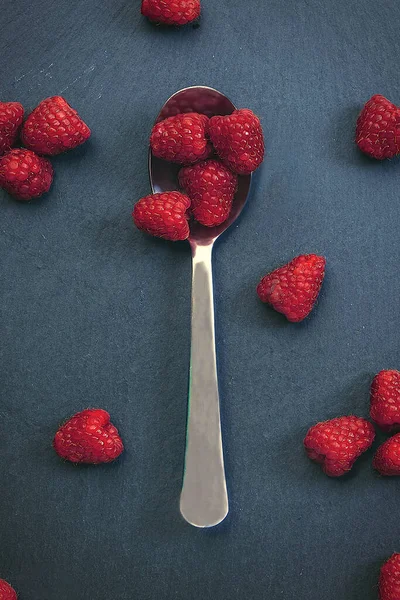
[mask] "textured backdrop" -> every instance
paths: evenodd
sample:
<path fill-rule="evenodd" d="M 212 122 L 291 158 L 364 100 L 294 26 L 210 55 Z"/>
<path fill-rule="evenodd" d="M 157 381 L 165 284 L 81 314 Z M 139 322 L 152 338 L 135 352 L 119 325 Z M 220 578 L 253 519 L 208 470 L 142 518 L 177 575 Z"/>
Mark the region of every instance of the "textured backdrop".
<path fill-rule="evenodd" d="M 378 369 L 399 367 L 400 162 L 375 163 L 361 156 L 352 142 L 356 114 L 372 93 L 382 93 L 400 104 L 400 4 L 395 0 L 248 0 L 203 0 L 204 13 L 199 29 L 167 30 L 151 26 L 140 15 L 140 0 L 1 0 L 0 99 L 21 101 L 28 110 L 48 95 L 63 94 L 91 127 L 94 135 L 84 147 L 52 160 L 57 174 L 50 195 L 32 204 L 20 205 L 0 191 L 0 576 L 9 580 L 20 593 L 20 600 L 281 600 L 375 600 L 379 563 L 399 548 L 400 480 L 381 480 L 371 471 L 371 453 L 359 461 L 350 477 L 330 481 L 303 454 L 302 437 L 315 421 L 353 412 L 367 416 L 369 382 Z M 220 382 L 231 513 L 223 525 L 211 531 L 198 531 L 181 520 L 178 509 L 184 452 L 190 320 L 190 254 L 187 244 L 170 244 L 146 237 L 132 227 L 130 213 L 134 201 L 149 191 L 146 162 L 149 131 L 163 101 L 179 88 L 196 84 L 214 86 L 226 94 L 240 107 L 251 107 L 263 120 L 268 156 L 255 178 L 252 196 L 239 222 L 221 241 L 215 251 L 215 280 Z M 327 256 L 327 275 L 319 303 L 309 320 L 299 325 L 289 324 L 258 301 L 254 288 L 263 273 L 304 252 L 320 252 Z M 89 405 L 108 409 L 127 446 L 123 458 L 110 466 L 76 468 L 57 459 L 50 443 L 60 420 Z"/>

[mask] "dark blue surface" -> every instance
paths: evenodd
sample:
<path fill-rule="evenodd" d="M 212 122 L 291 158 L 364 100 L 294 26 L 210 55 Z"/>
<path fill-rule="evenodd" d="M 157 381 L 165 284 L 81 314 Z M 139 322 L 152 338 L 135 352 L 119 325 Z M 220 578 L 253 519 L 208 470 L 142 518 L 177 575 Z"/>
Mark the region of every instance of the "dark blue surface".
<path fill-rule="evenodd" d="M 51 193 L 40 201 L 25 206 L 0 193 L 0 484 L 0 574 L 16 587 L 22 600 L 246 600 L 374 600 L 380 562 L 398 548 L 400 481 L 379 479 L 371 470 L 371 454 L 360 460 L 350 477 L 330 480 L 303 455 L 302 439 L 309 426 L 319 420 L 353 412 L 367 416 L 369 380 L 380 368 L 399 368 L 400 161 L 376 163 L 361 156 L 352 142 L 356 114 L 372 93 L 381 93 L 400 104 L 400 4 L 394 0 L 297 0 L 203 1 L 204 13 L 199 29 L 169 30 L 152 27 L 140 16 L 140 0 L 2 0 L 0 99 L 21 101 L 28 110 L 46 96 L 62 93 L 92 127 L 93 137 L 84 147 L 53 160 L 57 175 Z M 262 118 L 268 153 L 243 216 L 216 248 L 215 267 L 220 379 L 231 514 L 221 527 L 208 532 L 195 530 L 180 519 L 178 507 L 184 451 L 190 312 L 190 255 L 188 245 L 173 245 L 148 238 L 133 228 L 130 215 L 134 200 L 148 192 L 147 143 L 151 125 L 165 99 L 181 87 L 200 83 L 220 89 L 239 106 L 252 108 Z M 320 252 L 327 256 L 327 276 L 317 309 L 306 323 L 291 325 L 259 302 L 254 289 L 262 274 L 303 252 Z M 59 421 L 88 405 L 108 409 L 127 446 L 123 459 L 111 466 L 77 469 L 58 460 L 50 445 Z"/>

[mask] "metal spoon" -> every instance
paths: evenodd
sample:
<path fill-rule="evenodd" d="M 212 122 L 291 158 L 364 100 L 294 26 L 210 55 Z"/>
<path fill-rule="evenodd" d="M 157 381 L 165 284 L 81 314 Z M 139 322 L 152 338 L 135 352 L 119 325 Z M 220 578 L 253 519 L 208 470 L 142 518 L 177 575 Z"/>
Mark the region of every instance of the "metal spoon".
<path fill-rule="evenodd" d="M 218 525 L 226 516 L 229 509 L 224 464 L 221 429 L 215 342 L 212 270 L 212 252 L 215 240 L 239 217 L 247 198 L 252 176 L 241 176 L 229 219 L 219 226 L 209 228 L 196 223 L 192 223 L 189 240 L 193 259 L 192 284 L 192 322 L 189 395 L 185 465 L 183 484 L 180 502 L 180 511 L 184 518 L 194 526 L 203 528 Z M 162 108 L 156 122 L 181 112 L 199 112 L 209 116 L 231 114 L 236 108 L 226 96 L 214 89 L 202 86 L 182 89 L 169 98 Z M 157 159 L 149 152 L 149 170 L 151 187 L 154 193 L 178 189 L 177 176 L 180 166 Z"/>

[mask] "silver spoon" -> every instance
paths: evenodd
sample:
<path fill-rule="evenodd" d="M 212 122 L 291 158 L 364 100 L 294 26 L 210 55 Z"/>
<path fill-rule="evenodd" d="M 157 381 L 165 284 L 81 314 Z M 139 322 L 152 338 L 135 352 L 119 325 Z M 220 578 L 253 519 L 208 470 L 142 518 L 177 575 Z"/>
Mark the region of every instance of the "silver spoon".
<path fill-rule="evenodd" d="M 224 464 L 221 429 L 215 341 L 213 290 L 212 275 L 212 252 L 215 241 L 236 219 L 242 211 L 248 195 L 251 180 L 251 176 L 241 176 L 229 218 L 220 226 L 209 228 L 196 223 L 191 224 L 189 241 L 193 256 L 191 344 L 189 398 L 184 478 L 180 502 L 180 510 L 185 520 L 194 526 L 202 528 L 218 525 L 226 516 L 229 509 Z M 231 114 L 236 108 L 229 99 L 217 90 L 202 85 L 180 90 L 168 99 L 162 108 L 156 122 L 181 112 L 199 112 L 209 116 Z M 178 189 L 177 176 L 180 166 L 163 161 L 153 156 L 150 150 L 149 157 L 149 171 L 152 190 L 156 193 Z"/>

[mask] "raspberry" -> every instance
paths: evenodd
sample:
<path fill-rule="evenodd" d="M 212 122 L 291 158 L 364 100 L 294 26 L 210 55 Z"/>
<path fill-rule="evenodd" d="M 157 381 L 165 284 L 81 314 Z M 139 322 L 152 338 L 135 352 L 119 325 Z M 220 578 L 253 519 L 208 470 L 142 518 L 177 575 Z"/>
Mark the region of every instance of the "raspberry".
<path fill-rule="evenodd" d="M 17 138 L 19 130 L 23 120 L 24 112 L 23 106 L 17 102 L 5 102 L 7 103 L 0 102 L 0 156 L 9 150 L 15 142 Z"/>
<path fill-rule="evenodd" d="M 218 155 L 230 169 L 239 174 L 245 175 L 255 171 L 262 162 L 264 157 L 264 138 L 260 122 L 257 116 L 249 109 L 241 109 L 234 111 L 231 115 L 223 116 L 215 116 L 210 119 L 209 128 L 209 135 L 212 143 Z"/>
<path fill-rule="evenodd" d="M 11 586 L 9 583 L 2 579 L 0 579 L 0 600 L 17 600 L 17 595 L 15 591 Z"/>
<path fill-rule="evenodd" d="M 180 185 L 187 193 L 191 200 L 192 204 L 191 208 L 194 218 L 203 225 L 211 227 L 221 224 L 228 218 L 232 205 L 233 200 L 237 187 L 237 176 L 231 172 L 228 168 L 218 161 L 210 159 L 192 166 L 188 166 L 181 169 L 179 173 L 179 181 Z"/>
<path fill-rule="evenodd" d="M 383 95 L 374 95 L 364 106 L 358 118 L 356 128 L 356 142 L 360 150 L 364 153 L 376 159 L 381 160 L 387 158 L 391 158 L 400 153 L 400 109 L 389 101 Z"/>
<path fill-rule="evenodd" d="M 166 192 L 149 195 L 142 198 L 135 204 L 132 216 L 135 224 L 139 229 L 151 235 L 174 241 L 187 239 L 189 235 L 188 215 L 187 212 L 190 206 L 190 199 L 182 193 L 176 192 Z"/>
<path fill-rule="evenodd" d="M 46 159 L 37 155 L 32 151 L 24 149 L 14 149 L 0 158 L 0 186 L 17 199 L 25 201 L 38 197 L 49 190 L 53 179 L 53 169 L 51 163 Z"/>
<path fill-rule="evenodd" d="M 150 144 L 154 156 L 171 162 L 183 164 L 192 164 L 200 160 L 206 159 L 212 152 L 212 146 L 207 140 L 209 120 L 207 116 L 196 113 L 185 113 L 170 117 L 156 124 L 151 131 Z"/>
<path fill-rule="evenodd" d="M 375 376 L 371 385 L 370 412 L 371 417 L 383 430 L 387 431 L 398 430 L 400 426 L 400 372 L 396 370 L 382 370 Z"/>
<path fill-rule="evenodd" d="M 60 96 L 55 96 L 43 100 L 33 111 L 28 117 L 22 129 L 22 140 L 24 145 L 28 148 L 42 155 L 56 155 L 68 150 L 75 148 L 85 142 L 90 136 L 90 129 L 82 120 L 74 109 L 69 105 L 65 99 Z"/>
<path fill-rule="evenodd" d="M 358 457 L 372 445 L 375 435 L 373 425 L 363 418 L 352 416 L 345 416 L 322 422 L 310 428 L 304 440 L 304 444 L 308 457 L 315 462 L 322 464 L 323 471 L 330 477 L 339 477 L 349 471 Z"/>
<path fill-rule="evenodd" d="M 302 321 L 311 312 L 320 291 L 323 281 L 326 261 L 324 257 L 313 254 L 300 255 L 287 264 L 277 269 L 263 277 L 257 287 L 257 292 L 261 300 L 270 305 L 277 311 L 284 314 L 289 321 L 294 322 Z"/>
<path fill-rule="evenodd" d="M 107 411 L 100 409 L 87 409 L 76 414 L 60 427 L 54 438 L 53 445 L 55 450 L 59 456 L 73 463 L 87 463 L 94 464 L 107 463 L 116 459 L 123 451 L 123 444 L 117 430 L 110 422 L 110 416 Z"/>
<path fill-rule="evenodd" d="M 400 554 L 395 553 L 387 560 L 381 568 L 379 582 L 379 600 L 400 600 Z"/>
<path fill-rule="evenodd" d="M 400 475 L 400 433 L 390 438 L 379 447 L 375 455 L 373 463 L 374 468 L 382 475 L 387 476 L 396 476 Z"/>
<path fill-rule="evenodd" d="M 142 0 L 141 13 L 151 21 L 168 25 L 175 25 L 180 26 L 196 20 L 200 15 L 201 9 L 200 0 Z"/>

